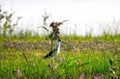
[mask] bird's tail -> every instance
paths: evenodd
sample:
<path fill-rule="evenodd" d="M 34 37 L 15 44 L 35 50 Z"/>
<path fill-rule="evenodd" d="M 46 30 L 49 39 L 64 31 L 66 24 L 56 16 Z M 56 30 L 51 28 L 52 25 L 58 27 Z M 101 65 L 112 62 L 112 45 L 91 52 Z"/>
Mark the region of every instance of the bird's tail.
<path fill-rule="evenodd" d="M 49 56 L 47 55 L 41 58 L 44 59 L 49 58 Z"/>
<path fill-rule="evenodd" d="M 42 59 L 46 59 L 48 57 L 45 56 L 43 57 L 42 58 Z"/>

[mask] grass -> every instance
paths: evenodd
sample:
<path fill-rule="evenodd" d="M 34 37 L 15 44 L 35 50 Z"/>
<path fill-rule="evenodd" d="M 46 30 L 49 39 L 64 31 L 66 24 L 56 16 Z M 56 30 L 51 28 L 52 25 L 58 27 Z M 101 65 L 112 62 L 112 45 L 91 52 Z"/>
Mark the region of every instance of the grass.
<path fill-rule="evenodd" d="M 25 60 L 21 52 L 16 51 L 16 54 L 15 52 L 11 54 L 9 53 L 11 52 L 7 52 L 4 54 L 2 54 L 2 57 L 0 65 L 1 65 L 0 70 L 1 71 L 0 74 L 1 78 L 12 78 L 17 77 L 15 76 L 20 74 L 16 74 L 16 73 L 19 68 L 22 74 L 22 77 L 27 78 L 45 78 L 60 78 L 64 79 L 69 78 L 79 78 L 79 75 L 83 73 L 86 75 L 87 79 L 91 77 L 95 74 L 98 73 L 105 76 L 109 76 L 111 74 L 109 70 L 111 66 L 109 62 L 110 57 L 111 57 L 109 53 L 97 52 L 85 52 L 87 53 L 82 52 L 78 52 L 78 53 L 74 55 L 74 52 L 68 52 L 70 53 L 63 52 L 54 58 L 55 60 L 50 59 L 46 59 L 44 60 L 39 58 L 43 57 L 43 55 L 39 56 L 35 54 L 35 52 L 30 52 L 26 53 L 26 55 L 28 59 L 28 61 Z M 115 75 L 120 75 L 119 69 L 117 69 L 116 72 L 119 72 Z M 118 62 L 116 62 L 117 67 L 120 63 Z M 53 63 L 50 62 L 52 61 Z M 35 51 L 37 52 L 39 51 Z"/>
<path fill-rule="evenodd" d="M 92 35 L 80 36 L 72 35 L 68 36 L 64 36 L 63 35 L 62 40 L 66 41 L 65 40 L 69 41 L 67 40 L 72 41 L 78 41 L 76 42 L 83 41 L 113 41 L 120 42 L 119 38 L 120 40 L 120 35 L 118 34 L 114 35 L 104 34 L 100 36 L 90 36 Z"/>
<path fill-rule="evenodd" d="M 120 65 L 119 67 L 120 61 L 120 55 L 119 50 L 120 52 L 119 41 L 119 36 L 112 36 L 112 37 L 108 35 L 106 38 L 106 36 L 98 37 L 87 37 L 69 36 L 71 37 L 65 36 L 60 38 L 63 40 L 63 44 L 62 44 L 63 48 L 61 48 L 61 53 L 58 55 L 54 57 L 54 59 L 51 58 L 47 59 L 42 59 L 42 57 L 46 55 L 49 52 L 50 48 L 48 44 L 48 39 L 47 39 L 44 37 L 37 37 L 33 38 L 31 37 L 27 37 L 22 39 L 14 38 L 16 37 L 11 38 L 11 40 L 4 37 L 0 37 L 1 38 L 5 39 L 3 40 L 1 40 L 0 47 L 1 48 L 0 53 L 0 78 L 18 78 L 35 79 L 46 79 L 50 78 L 55 79 L 77 79 L 81 77 L 82 76 L 86 78 L 84 79 L 93 79 L 93 78 L 97 73 L 101 78 L 105 79 L 109 79 L 113 77 L 119 77 L 120 75 Z M 93 40 L 101 42 L 104 46 L 101 47 L 105 49 L 103 50 L 96 50 L 96 46 L 94 44 Z M 5 47 L 5 45 L 4 45 L 6 41 L 8 42 L 7 44 L 12 41 L 12 42 L 17 43 L 21 43 L 17 45 L 20 46 L 20 45 L 23 47 L 19 47 L 19 49 L 15 48 L 18 46 L 12 47 L 11 48 L 12 43 Z M 114 42 L 115 43 L 119 44 L 118 45 L 117 49 L 112 49 L 115 51 L 110 51 L 108 50 L 114 48 Z M 105 42 L 111 43 L 112 42 L 113 44 L 109 44 L 111 45 L 107 51 Z M 31 49 L 27 49 L 26 45 L 27 43 L 29 44 L 30 42 Z M 84 42 L 82 41 L 88 41 L 83 44 L 79 42 Z M 89 44 L 91 44 L 93 45 L 90 47 L 88 47 Z M 43 50 L 41 46 L 40 48 L 39 45 L 43 46 L 43 48 Z M 67 39 L 68 38 L 68 41 L 64 41 Z M 64 44 L 68 44 L 67 45 L 66 47 Z M 38 48 L 34 48 L 37 46 L 39 47 Z M 37 44 L 36 42 L 39 42 L 38 45 Z M 31 45 L 35 46 L 33 47 L 33 49 Z M 76 48 L 71 48 L 71 47 L 75 47 Z M 72 43 L 73 42 L 77 42 L 76 43 Z M 69 44 L 67 43 L 71 43 L 71 44 Z M 91 47 L 93 47 L 92 50 Z M 22 45 L 20 44 L 23 43 Z M 113 39 L 114 37 L 114 41 Z M 46 40 L 46 44 L 45 42 Z M 83 52 L 82 50 L 83 48 Z M 112 65 L 111 63 L 112 61 Z"/>
<path fill-rule="evenodd" d="M 61 36 L 62 41 L 67 41 L 65 40 L 70 41 L 76 42 L 75 41 L 77 42 L 84 41 L 110 41 L 114 42 L 112 41 L 119 42 L 120 42 L 119 38 L 120 40 L 120 34 L 111 35 L 109 34 L 104 33 L 100 36 L 94 36 L 90 35 L 82 36 L 72 35 L 66 36 L 68 35 Z M 49 41 L 49 39 L 48 35 L 45 35 L 39 36 L 36 32 L 33 36 L 31 32 L 26 31 L 25 33 L 19 33 L 15 35 L 8 36 L 4 36 L 0 35 L 0 40 L 1 38 L 0 42 L 9 41 L 23 42 L 24 41 L 30 42 L 45 41 Z"/>

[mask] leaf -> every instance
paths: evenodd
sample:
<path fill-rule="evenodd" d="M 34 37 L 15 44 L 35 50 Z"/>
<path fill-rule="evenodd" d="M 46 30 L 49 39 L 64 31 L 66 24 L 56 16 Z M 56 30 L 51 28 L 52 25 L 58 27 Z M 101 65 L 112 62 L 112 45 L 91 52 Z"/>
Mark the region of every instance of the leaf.
<path fill-rule="evenodd" d="M 50 31 L 44 26 L 40 26 L 37 28 L 41 28 L 40 27 L 44 29 L 48 32 Z"/>

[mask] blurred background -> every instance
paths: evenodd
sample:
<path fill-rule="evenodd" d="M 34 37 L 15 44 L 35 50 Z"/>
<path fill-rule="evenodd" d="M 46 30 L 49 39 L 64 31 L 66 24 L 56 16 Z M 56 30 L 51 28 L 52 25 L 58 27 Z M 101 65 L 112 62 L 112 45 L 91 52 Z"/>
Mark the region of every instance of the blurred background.
<path fill-rule="evenodd" d="M 64 20 L 69 20 L 69 21 L 65 23 L 60 27 L 61 33 L 61 34 L 65 35 L 69 35 L 74 34 L 79 36 L 83 36 L 87 34 L 92 34 L 93 36 L 97 36 L 103 34 L 101 33 L 105 32 L 112 34 L 115 34 L 115 32 L 120 33 L 120 1 L 118 0 L 0 0 L 0 4 L 2 8 L 3 9 L 8 11 L 9 12 L 15 12 L 14 17 L 18 17 L 18 16 L 22 17 L 16 29 L 16 32 L 20 30 L 21 29 L 39 32 L 40 35 L 43 31 L 43 29 L 39 28 L 40 29 L 36 28 L 41 25 L 43 25 L 43 18 L 42 16 L 46 13 L 49 17 L 47 21 L 46 20 L 47 26 L 46 24 L 47 28 L 51 22 L 56 21 L 60 22 Z M 13 20 L 14 22 L 14 19 Z"/>

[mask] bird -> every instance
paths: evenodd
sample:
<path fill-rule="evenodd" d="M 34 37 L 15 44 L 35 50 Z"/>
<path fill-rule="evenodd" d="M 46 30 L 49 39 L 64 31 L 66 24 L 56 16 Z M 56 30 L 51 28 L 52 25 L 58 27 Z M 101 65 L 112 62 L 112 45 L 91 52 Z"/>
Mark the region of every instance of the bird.
<path fill-rule="evenodd" d="M 49 52 L 46 56 L 43 57 L 43 59 L 52 57 L 60 53 L 60 51 L 61 39 L 57 39 L 57 47 Z"/>

